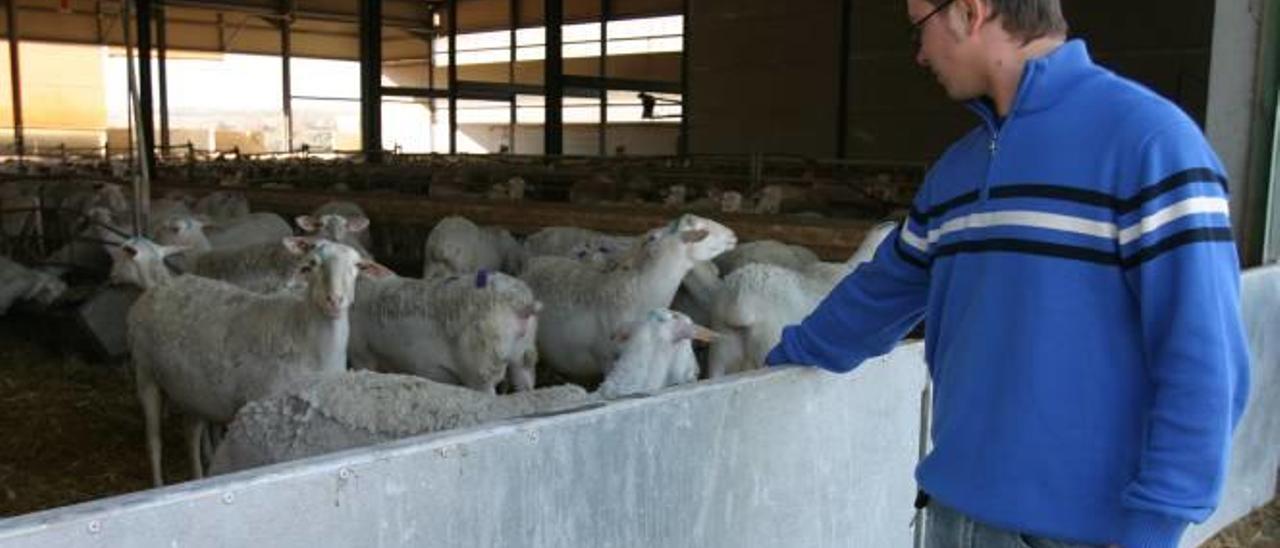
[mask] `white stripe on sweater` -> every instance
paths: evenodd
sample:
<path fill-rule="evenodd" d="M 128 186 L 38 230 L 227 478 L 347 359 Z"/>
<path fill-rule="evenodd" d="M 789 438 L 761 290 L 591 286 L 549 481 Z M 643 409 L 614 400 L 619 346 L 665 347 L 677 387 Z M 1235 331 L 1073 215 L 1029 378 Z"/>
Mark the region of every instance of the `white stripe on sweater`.
<path fill-rule="evenodd" d="M 1229 205 L 1224 197 L 1192 197 L 1172 204 L 1144 217 L 1123 229 L 1118 229 L 1115 223 L 1100 221 L 1068 215 L 1027 210 L 1015 210 L 969 214 L 948 221 L 938 228 L 928 231 L 927 241 L 910 232 L 904 225 L 901 236 L 905 243 L 923 252 L 945 236 L 966 230 L 988 228 L 1000 226 L 1018 226 L 1058 231 L 1112 240 L 1123 246 L 1139 239 L 1179 219 L 1196 214 L 1216 214 L 1229 215 Z"/>

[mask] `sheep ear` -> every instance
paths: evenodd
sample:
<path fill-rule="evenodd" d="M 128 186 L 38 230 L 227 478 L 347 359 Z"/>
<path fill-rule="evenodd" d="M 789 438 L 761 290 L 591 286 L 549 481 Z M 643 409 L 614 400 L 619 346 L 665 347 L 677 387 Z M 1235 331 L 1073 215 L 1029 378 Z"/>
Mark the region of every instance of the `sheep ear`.
<path fill-rule="evenodd" d="M 518 318 L 523 319 L 527 319 L 536 315 L 540 310 L 542 306 L 541 302 L 536 301 L 532 304 L 521 308 L 517 313 Z"/>
<path fill-rule="evenodd" d="M 394 276 L 394 272 L 388 268 L 378 263 L 371 261 L 362 261 L 356 265 L 362 274 L 374 279 L 381 279 Z"/>
<path fill-rule="evenodd" d="M 710 343 L 721 336 L 720 333 L 697 324 L 691 324 L 691 334 L 690 338 L 701 342 Z"/>
<path fill-rule="evenodd" d="M 192 220 L 201 227 L 210 227 L 216 224 L 210 216 L 203 214 L 199 214 L 192 217 Z"/>
<path fill-rule="evenodd" d="M 309 215 L 302 215 L 295 218 L 296 224 L 302 229 L 307 232 L 316 232 L 321 228 L 318 220 Z"/>
<path fill-rule="evenodd" d="M 122 244 L 119 246 L 108 246 L 107 250 L 113 261 L 130 260 L 137 255 L 137 249 L 127 244 Z"/>
<path fill-rule="evenodd" d="M 316 244 L 312 239 L 301 237 L 287 237 L 282 240 L 283 245 L 292 253 L 296 255 L 303 255 L 315 249 Z"/>
<path fill-rule="evenodd" d="M 347 229 L 351 232 L 359 232 L 368 228 L 370 223 L 369 218 L 362 216 L 358 217 L 347 218 Z"/>
<path fill-rule="evenodd" d="M 179 245 L 175 246 L 159 246 L 158 251 L 161 258 L 168 257 L 168 256 L 185 252 L 191 249 L 191 246 L 187 245 Z"/>
<path fill-rule="evenodd" d="M 696 230 L 688 230 L 681 232 L 681 238 L 684 243 L 694 243 L 701 242 L 709 236 L 709 231 L 705 229 L 698 229 Z"/>
<path fill-rule="evenodd" d="M 624 343 L 628 341 L 631 337 L 631 333 L 629 329 L 625 327 L 616 329 L 611 337 L 613 342 L 618 343 Z"/>

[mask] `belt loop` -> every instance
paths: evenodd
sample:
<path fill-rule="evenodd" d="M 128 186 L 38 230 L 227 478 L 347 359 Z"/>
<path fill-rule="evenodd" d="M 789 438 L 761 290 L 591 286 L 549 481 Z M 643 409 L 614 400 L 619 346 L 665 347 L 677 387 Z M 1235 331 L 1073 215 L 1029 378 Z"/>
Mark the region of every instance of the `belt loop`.
<path fill-rule="evenodd" d="M 922 490 L 918 488 L 916 497 L 914 503 L 914 508 L 918 510 L 925 508 L 929 503 L 931 498 L 929 494 Z"/>

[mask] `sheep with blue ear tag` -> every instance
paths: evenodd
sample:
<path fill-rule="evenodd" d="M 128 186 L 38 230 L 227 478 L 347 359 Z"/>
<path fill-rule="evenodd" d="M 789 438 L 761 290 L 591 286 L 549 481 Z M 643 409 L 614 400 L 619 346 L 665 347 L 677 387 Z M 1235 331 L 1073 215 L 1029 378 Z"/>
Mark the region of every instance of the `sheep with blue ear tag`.
<path fill-rule="evenodd" d="M 307 385 L 293 387 L 274 396 L 247 404 L 237 415 L 212 461 L 211 473 L 220 474 L 428 433 L 532 414 L 553 413 L 593 406 L 614 398 L 640 396 L 667 387 L 696 380 L 697 370 L 690 346 L 690 339 L 712 340 L 715 334 L 692 323 L 683 315 L 662 309 L 652 311 L 626 326 L 613 340 L 617 354 L 599 391 L 589 394 L 578 386 L 564 385 L 505 395 L 493 395 L 410 376 L 357 371 L 325 377 Z"/>
<path fill-rule="evenodd" d="M 137 392 L 143 409 L 154 484 L 160 485 L 160 405 L 163 394 L 188 417 L 186 428 L 193 474 L 201 477 L 200 446 L 205 422 L 227 423 L 246 402 L 268 396 L 287 386 L 318 375 L 340 373 L 346 369 L 349 328 L 348 311 L 355 296 L 355 282 L 358 274 L 378 279 L 392 274 L 385 267 L 362 258 L 356 251 L 342 244 L 289 237 L 283 245 L 299 257 L 308 283 L 304 291 L 257 294 L 226 283 L 197 276 L 185 275 L 146 290 L 130 310 L 127 318 L 129 346 L 133 360 Z"/>
<path fill-rule="evenodd" d="M 686 215 L 654 232 L 654 239 L 646 245 L 635 246 L 619 268 L 604 270 L 567 258 L 555 257 L 536 257 L 530 260 L 522 277 L 544 305 L 537 336 L 539 356 L 557 373 L 586 384 L 599 381 L 612 354 L 610 337 L 618 328 L 653 309 L 668 307 L 685 276 L 697 262 L 711 259 L 736 245 L 736 237 L 732 230 L 711 220 L 691 215 Z"/>
<path fill-rule="evenodd" d="M 349 354 L 353 367 L 388 372 L 419 375 L 443 383 L 456 384 L 492 394 L 504 379 L 515 391 L 532 389 L 538 353 L 535 345 L 541 305 L 524 283 L 503 273 L 482 270 L 478 272 L 421 279 L 400 278 L 363 282 L 357 288 L 357 302 L 352 315 L 352 331 Z"/>

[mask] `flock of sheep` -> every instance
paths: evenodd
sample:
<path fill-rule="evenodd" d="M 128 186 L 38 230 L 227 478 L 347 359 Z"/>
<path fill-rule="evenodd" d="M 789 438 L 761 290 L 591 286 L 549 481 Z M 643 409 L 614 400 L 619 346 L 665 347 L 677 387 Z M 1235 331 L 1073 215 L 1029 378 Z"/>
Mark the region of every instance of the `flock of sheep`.
<path fill-rule="evenodd" d="M 806 249 L 769 240 L 739 244 L 733 230 L 712 220 L 687 213 L 640 235 L 610 235 L 573 227 L 548 227 L 520 241 L 499 227 L 481 227 L 459 216 L 441 220 L 426 239 L 422 278 L 401 277 L 379 264 L 369 252 L 368 218 L 355 203 L 332 202 L 294 220 L 297 230 L 277 214 L 251 211 L 243 194 L 223 190 L 196 200 L 176 195 L 153 201 L 148 237 L 126 237 L 131 210 L 118 189 L 90 184 L 74 195 L 87 223 L 73 228 L 86 238 L 51 253 L 60 265 L 109 260 L 112 282 L 143 289 L 125 320 L 155 485 L 160 485 L 160 423 L 164 401 L 181 412 L 193 476 L 233 471 L 418 434 L 533 413 L 573 409 L 601 399 L 648 393 L 670 386 L 758 367 L 786 324 L 800 321 L 837 282 L 873 253 L 894 225 L 878 225 L 846 263 L 824 263 Z M 0 263 L 0 312 L 15 298 L 51 302 L 64 290 L 59 267 L 29 268 L 4 258 Z M 4 228 L 8 235 L 30 220 L 6 214 Z M 692 344 L 696 339 L 710 345 L 701 364 Z"/>

